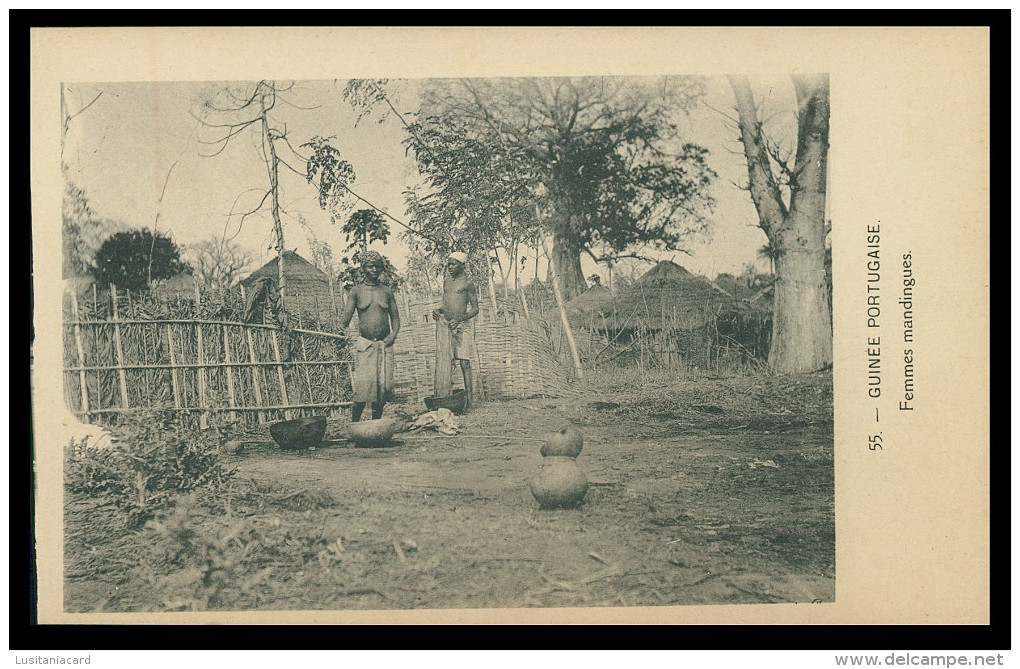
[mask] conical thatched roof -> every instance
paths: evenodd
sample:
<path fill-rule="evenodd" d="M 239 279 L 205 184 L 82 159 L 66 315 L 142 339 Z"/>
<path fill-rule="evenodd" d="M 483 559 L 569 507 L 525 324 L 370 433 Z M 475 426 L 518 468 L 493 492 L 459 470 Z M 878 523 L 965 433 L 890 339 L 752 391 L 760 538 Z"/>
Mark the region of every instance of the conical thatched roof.
<path fill-rule="evenodd" d="M 570 321 L 576 327 L 588 327 L 592 325 L 599 325 L 605 315 L 612 315 L 614 311 L 615 295 L 609 288 L 597 283 L 592 285 L 579 295 L 566 302 L 564 306 Z"/>
<path fill-rule="evenodd" d="M 306 324 L 330 322 L 338 312 L 342 297 L 335 292 L 331 293 L 329 279 L 325 274 L 294 251 L 284 251 L 284 271 L 286 280 L 285 299 L 286 310 L 298 317 Z M 238 284 L 250 292 L 261 279 L 269 279 L 275 287 L 279 280 L 279 257 L 274 258 L 242 280 Z"/>
<path fill-rule="evenodd" d="M 612 300 L 613 294 L 610 289 L 600 284 L 594 284 L 583 292 L 565 303 L 568 313 L 577 312 L 586 312 L 601 305 L 608 300 Z"/>
<path fill-rule="evenodd" d="M 631 287 L 643 286 L 648 287 L 673 287 L 680 286 L 692 281 L 704 283 L 704 279 L 693 274 L 681 266 L 671 261 L 661 261 L 636 280 Z"/>
<path fill-rule="evenodd" d="M 329 281 L 327 276 L 312 264 L 293 251 L 284 251 L 284 271 L 290 287 L 291 279 L 303 282 L 322 283 L 328 288 Z M 264 277 L 272 279 L 274 283 L 278 281 L 279 273 L 278 267 L 279 263 L 279 256 L 274 258 L 242 280 L 239 283 L 247 287 L 254 285 L 258 280 Z"/>
<path fill-rule="evenodd" d="M 622 312 L 644 327 L 657 330 L 671 323 L 682 329 L 698 327 L 708 321 L 714 305 L 723 296 L 708 280 L 692 273 L 672 261 L 661 261 L 621 293 L 618 302 L 627 305 L 622 310 L 618 304 L 618 313 Z"/>
<path fill-rule="evenodd" d="M 672 261 L 661 261 L 630 286 L 615 293 L 601 286 L 594 286 L 569 302 L 567 308 L 571 321 L 582 326 L 592 323 L 595 327 L 660 329 L 669 323 L 683 329 L 698 327 L 707 322 L 715 302 L 728 297 L 704 277 L 697 276 Z"/>
<path fill-rule="evenodd" d="M 183 272 L 173 277 L 157 282 L 152 286 L 151 291 L 155 294 L 171 297 L 175 297 L 194 298 L 198 279 L 189 271 Z"/>

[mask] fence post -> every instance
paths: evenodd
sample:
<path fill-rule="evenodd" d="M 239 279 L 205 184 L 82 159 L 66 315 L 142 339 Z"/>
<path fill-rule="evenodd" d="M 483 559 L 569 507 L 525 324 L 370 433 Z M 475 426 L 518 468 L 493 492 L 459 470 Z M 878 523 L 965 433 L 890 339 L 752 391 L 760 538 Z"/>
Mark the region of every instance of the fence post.
<path fill-rule="evenodd" d="M 259 371 L 252 333 L 250 329 L 244 328 L 247 340 L 247 343 L 252 364 L 252 374 L 254 387 L 255 403 L 257 407 L 262 407 L 262 401 L 261 384 L 259 378 Z M 257 412 L 258 418 L 258 423 L 265 424 L 267 420 L 266 413 L 260 410 Z"/>
<path fill-rule="evenodd" d="M 261 385 L 259 380 L 258 365 L 252 364 L 252 370 L 253 386 L 255 398 L 255 403 L 257 407 L 262 407 Z M 257 362 L 251 330 L 246 327 L 242 326 L 248 347 L 251 363 Z M 264 411 L 259 410 L 257 413 L 257 419 L 259 424 L 265 424 L 267 419 Z M 240 285 L 240 289 L 243 303 L 247 303 L 246 291 L 244 285 Z M 282 256 L 280 266 L 282 270 Z"/>
<path fill-rule="evenodd" d="M 516 292 L 520 299 L 524 313 L 525 318 L 530 320 L 531 316 L 529 306 L 526 295 L 526 291 L 522 287 L 518 286 Z"/>
<path fill-rule="evenodd" d="M 84 348 L 81 335 L 80 311 L 79 311 L 77 291 L 72 289 L 71 293 L 73 309 L 74 324 L 73 328 L 78 358 L 78 364 L 79 368 L 83 368 L 85 364 Z M 81 391 L 81 406 L 84 416 L 86 422 L 90 422 L 88 391 L 87 386 L 86 373 L 84 369 L 79 369 L 79 379 Z"/>
<path fill-rule="evenodd" d="M 278 377 L 280 385 L 282 404 L 285 405 L 289 404 L 284 371 L 279 345 L 277 330 L 273 330 L 271 334 L 277 365 Z M 284 418 L 289 421 L 292 417 L 292 413 L 290 409 L 284 409 Z"/>
<path fill-rule="evenodd" d="M 337 306 L 334 288 L 334 279 L 331 273 L 328 277 L 328 282 L 331 306 L 330 323 L 330 327 L 331 331 L 335 329 L 339 313 Z M 300 314 L 299 316 L 299 323 L 300 321 Z"/>
<path fill-rule="evenodd" d="M 110 288 L 112 303 L 112 311 L 114 323 L 114 331 L 120 387 L 122 400 L 122 406 L 126 411 L 129 407 L 129 402 L 127 389 L 126 374 L 124 367 L 124 357 L 119 319 L 118 298 L 117 288 L 115 284 L 110 284 Z"/>
<path fill-rule="evenodd" d="M 313 389 L 307 362 L 308 362 L 308 356 L 304 333 L 296 335 L 300 338 L 302 354 L 302 360 L 304 363 L 302 367 L 306 381 L 308 392 L 308 404 L 314 404 L 313 393 Z M 299 312 L 298 317 L 299 328 L 303 330 L 303 318 Z"/>
<path fill-rule="evenodd" d="M 171 379 L 172 390 L 174 398 L 174 404 L 175 408 L 181 408 L 181 404 L 179 382 L 178 371 L 175 353 L 172 340 L 172 329 L 170 324 L 167 324 L 166 329 L 167 342 L 170 361 Z"/>
<path fill-rule="evenodd" d="M 203 336 L 203 327 L 202 323 L 196 323 L 198 375 L 199 397 L 199 405 L 202 410 L 200 414 L 200 429 L 205 430 L 208 426 L 208 412 L 204 411 L 206 407 L 206 369 L 204 365 Z M 197 280 L 195 283 L 195 312 L 196 316 L 200 316 L 201 304 L 201 292 Z"/>
<path fill-rule="evenodd" d="M 230 352 L 230 345 L 227 326 L 223 324 L 222 328 L 223 332 L 224 358 L 227 382 L 229 406 L 232 408 L 236 406 L 236 402 L 233 375 L 233 370 Z M 235 421 L 237 418 L 237 413 L 233 411 L 232 416 Z"/>
<path fill-rule="evenodd" d="M 208 426 L 208 412 L 205 411 L 206 405 L 206 369 L 204 363 L 203 325 L 200 323 L 196 323 L 197 337 L 197 359 L 198 365 L 199 405 L 202 410 L 200 414 L 200 429 L 205 430 Z"/>
<path fill-rule="evenodd" d="M 96 371 L 95 378 L 97 391 L 94 409 L 99 413 L 103 407 L 103 371 Z M 93 351 L 97 359 L 101 359 L 99 338 L 100 326 L 98 321 L 91 330 Z M 92 285 L 93 299 L 93 307 L 97 321 L 102 320 L 98 300 L 97 286 L 94 281 Z"/>

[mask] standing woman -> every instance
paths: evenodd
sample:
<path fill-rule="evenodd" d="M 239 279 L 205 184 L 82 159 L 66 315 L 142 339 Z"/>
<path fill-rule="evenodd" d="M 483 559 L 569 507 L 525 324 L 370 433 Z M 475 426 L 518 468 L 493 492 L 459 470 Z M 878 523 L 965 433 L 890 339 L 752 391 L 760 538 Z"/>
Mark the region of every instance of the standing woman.
<path fill-rule="evenodd" d="M 352 422 L 360 421 L 365 405 L 372 403 L 372 419 L 382 418 L 384 406 L 394 388 L 394 343 L 400 328 L 400 318 L 396 300 L 391 288 L 380 282 L 379 278 L 384 269 L 383 258 L 377 251 L 366 251 L 361 254 L 361 259 L 364 282 L 355 285 L 351 290 L 341 321 L 341 328 L 346 329 L 357 310 L 359 336 L 354 346 L 355 362 L 353 389 Z"/>
<path fill-rule="evenodd" d="M 447 261 L 447 271 L 445 276 L 442 306 L 432 312 L 432 317 L 437 322 L 436 339 L 436 358 L 434 394 L 437 398 L 450 396 L 452 392 L 451 366 L 454 360 L 459 360 L 467 399 L 466 409 L 472 407 L 475 399 L 471 362 L 477 358 L 473 336 L 467 325 L 469 320 L 478 315 L 477 289 L 464 272 L 468 259 L 468 255 L 460 251 L 451 253 Z"/>

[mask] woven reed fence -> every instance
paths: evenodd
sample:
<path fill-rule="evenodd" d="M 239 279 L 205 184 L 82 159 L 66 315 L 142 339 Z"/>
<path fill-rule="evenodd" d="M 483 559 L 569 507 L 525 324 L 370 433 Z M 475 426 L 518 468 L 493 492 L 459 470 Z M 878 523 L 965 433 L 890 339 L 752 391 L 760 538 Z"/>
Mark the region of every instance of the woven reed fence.
<path fill-rule="evenodd" d="M 67 294 L 64 307 L 64 398 L 70 410 L 88 421 L 107 421 L 124 412 L 161 409 L 192 412 L 204 425 L 211 414 L 226 414 L 230 419 L 258 423 L 333 410 L 349 404 L 351 393 L 351 358 L 343 336 L 296 327 L 287 329 L 270 324 L 245 324 L 237 318 L 244 299 L 227 293 L 203 301 L 201 293 L 193 299 L 120 292 L 113 286 L 99 294 L 94 288 L 91 297 Z"/>
<path fill-rule="evenodd" d="M 284 328 L 266 311 L 267 323 L 242 323 L 246 297 L 237 291 L 219 293 L 169 294 L 165 291 L 139 293 L 120 291 L 114 286 L 102 291 L 93 286 L 89 295 L 65 294 L 63 332 L 65 402 L 71 411 L 89 422 L 111 422 L 128 411 L 167 410 L 190 412 L 204 426 L 213 415 L 252 424 L 333 411 L 350 405 L 353 362 L 348 343 L 356 334 L 356 319 L 347 333 L 338 332 L 334 322 L 306 321 L 300 310 Z M 561 395 L 566 389 L 570 374 L 549 340 L 549 331 L 542 318 L 526 319 L 512 303 L 502 299 L 494 312 L 489 302 L 481 305 L 479 316 L 471 321 L 478 357 L 473 366 L 477 389 L 485 399 Z M 435 325 L 430 312 L 440 304 L 438 298 L 410 300 L 398 293 L 403 326 L 395 345 L 395 400 L 418 401 L 432 395 L 435 369 Z M 455 385 L 463 377 L 454 369 Z"/>
<path fill-rule="evenodd" d="M 514 304 L 500 299 L 494 312 L 489 301 L 479 303 L 479 315 L 469 322 L 475 342 L 478 359 L 472 366 L 477 388 L 485 399 L 518 398 L 561 395 L 567 390 L 570 371 L 561 362 L 540 319 L 525 317 Z M 439 297 L 410 299 L 401 295 L 400 301 L 402 328 L 395 345 L 395 375 L 396 395 L 401 398 L 420 400 L 433 394 L 435 367 L 435 323 L 431 317 L 432 310 L 440 305 Z M 455 387 L 462 387 L 460 370 L 455 367 L 453 376 Z"/>

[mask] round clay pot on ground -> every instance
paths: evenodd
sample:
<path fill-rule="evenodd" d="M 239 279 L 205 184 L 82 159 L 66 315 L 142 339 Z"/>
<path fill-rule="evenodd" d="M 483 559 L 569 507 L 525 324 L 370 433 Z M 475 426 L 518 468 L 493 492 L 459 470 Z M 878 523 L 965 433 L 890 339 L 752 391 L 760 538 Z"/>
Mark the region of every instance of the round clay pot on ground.
<path fill-rule="evenodd" d="M 377 448 L 389 446 L 399 427 L 397 423 L 387 418 L 364 420 L 357 422 L 353 422 L 348 425 L 348 431 L 349 437 L 356 447 L 363 448 Z"/>
<path fill-rule="evenodd" d="M 549 456 L 544 458 L 541 470 L 531 483 L 531 490 L 533 495 L 543 509 L 574 508 L 582 501 L 587 491 L 588 485 L 587 477 L 574 458 L 565 456 Z"/>
<path fill-rule="evenodd" d="M 540 452 L 543 457 L 558 456 L 576 458 L 581 452 L 583 445 L 583 434 L 580 429 L 573 425 L 568 425 L 563 427 L 549 436 L 545 444 L 541 447 Z"/>
<path fill-rule="evenodd" d="M 286 450 L 294 450 L 305 449 L 319 445 L 323 440 L 327 425 L 326 416 L 312 416 L 282 421 L 269 425 L 270 435 L 280 448 Z"/>

